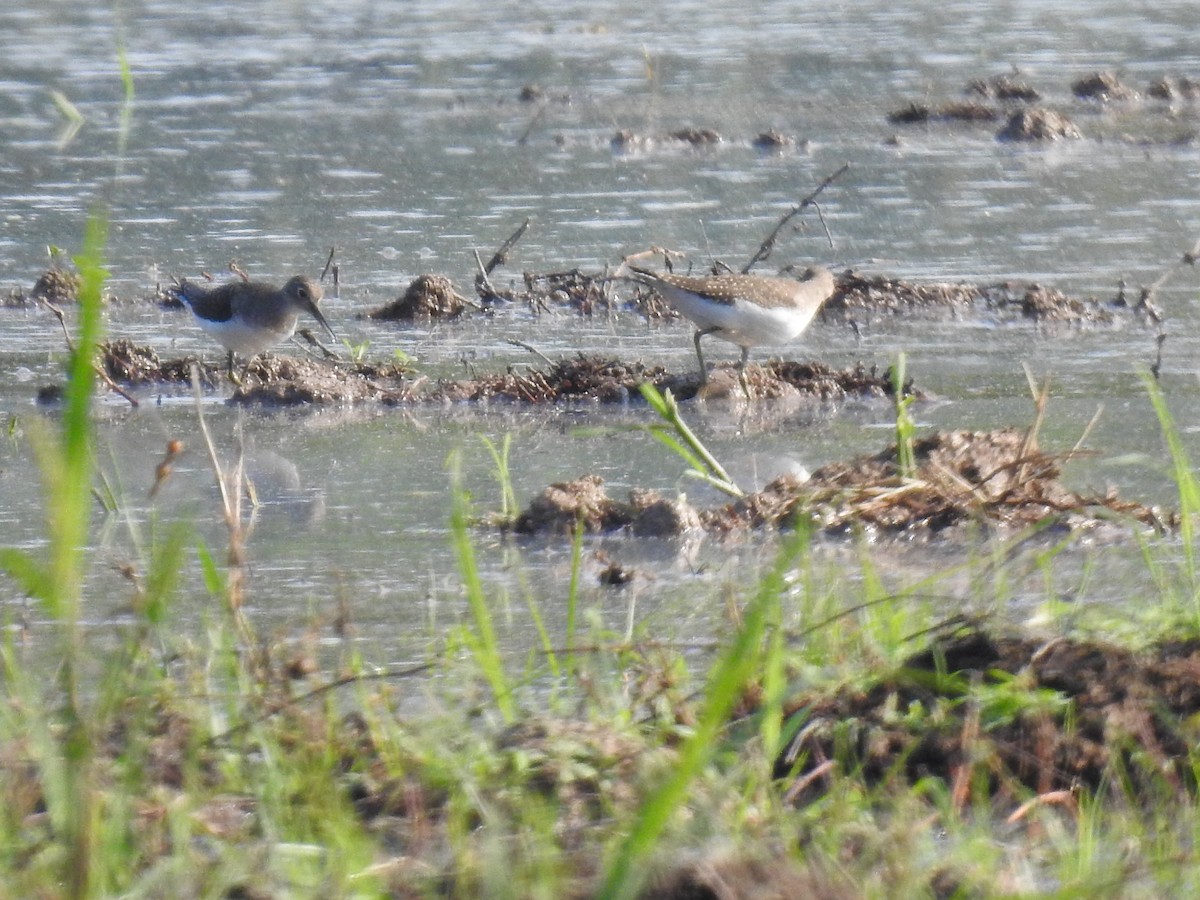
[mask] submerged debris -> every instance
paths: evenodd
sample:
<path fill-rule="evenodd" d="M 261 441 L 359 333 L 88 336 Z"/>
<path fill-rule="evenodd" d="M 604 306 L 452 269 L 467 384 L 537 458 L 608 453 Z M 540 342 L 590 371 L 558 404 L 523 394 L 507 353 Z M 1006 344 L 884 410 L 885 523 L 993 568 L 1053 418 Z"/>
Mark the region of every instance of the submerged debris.
<path fill-rule="evenodd" d="M 1138 783 L 1165 786 L 1173 790 L 1196 789 L 1193 730 L 1188 724 L 1200 706 L 1200 641 L 1167 642 L 1141 654 L 1106 644 L 1063 638 L 1048 640 L 991 636 L 973 629 L 941 640 L 904 662 L 893 675 L 868 690 L 849 688 L 831 696 L 801 695 L 787 704 L 786 715 L 804 713 L 805 727 L 776 762 L 776 777 L 795 779 L 791 798 L 798 803 L 817 799 L 837 778 L 853 773 L 872 785 L 898 778 L 911 783 L 932 776 L 953 784 L 980 786 L 1015 803 L 1025 799 L 1025 791 L 1121 790 Z M 967 700 L 972 685 L 1001 689 L 1015 678 L 1027 703 L 1006 705 L 1003 711 L 983 709 Z M 828 776 L 808 778 L 821 765 Z"/>
<path fill-rule="evenodd" d="M 1152 509 L 1111 496 L 1089 497 L 1070 491 L 1060 481 L 1059 459 L 1038 450 L 1027 433 L 1013 428 L 987 432 L 947 431 L 916 440 L 913 446 L 915 469 L 907 478 L 900 472 L 894 445 L 881 453 L 823 466 L 804 481 L 792 475 L 781 476 L 760 491 L 720 507 L 697 511 L 676 499 L 669 516 L 657 515 L 651 528 L 644 517 L 663 498 L 651 492 L 634 492 L 627 503 L 608 498 L 598 475 L 548 487 L 518 519 L 518 532 L 568 533 L 579 520 L 588 532 L 606 532 L 632 527 L 633 532 L 664 536 L 702 528 L 710 533 L 726 535 L 750 529 L 789 527 L 800 514 L 808 517 L 828 535 L 860 531 L 878 535 L 940 536 L 949 529 L 973 526 L 1022 528 L 1054 519 L 1074 530 L 1096 525 L 1115 513 L 1155 527 L 1165 527 L 1161 516 Z"/>

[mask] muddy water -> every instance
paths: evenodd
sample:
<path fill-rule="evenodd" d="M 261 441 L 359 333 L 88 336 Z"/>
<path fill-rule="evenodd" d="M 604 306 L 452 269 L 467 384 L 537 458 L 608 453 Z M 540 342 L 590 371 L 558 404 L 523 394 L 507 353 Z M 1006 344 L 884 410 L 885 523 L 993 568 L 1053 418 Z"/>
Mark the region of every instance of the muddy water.
<path fill-rule="evenodd" d="M 682 367 L 694 365 L 687 327 L 503 309 L 493 317 L 434 327 L 373 324 L 361 317 L 425 271 L 447 274 L 469 295 L 476 248 L 486 256 L 527 216 L 534 222 L 498 280 L 579 266 L 594 272 L 652 244 L 741 264 L 788 207 L 845 162 L 852 168 L 822 199 L 833 248 L 812 215 L 783 239 L 773 263 L 806 262 L 927 280 L 1037 280 L 1077 295 L 1112 296 L 1119 281 L 1149 283 L 1200 236 L 1196 142 L 1200 104 L 1087 105 L 1070 97 L 1070 82 L 1098 69 L 1114 70 L 1140 92 L 1162 74 L 1200 77 L 1200 23 L 1183 2 L 1136 12 L 1120 2 L 1093 4 L 1083 21 L 1071 3 L 828 4 L 766 3 L 754 16 L 706 3 L 673 3 L 669 17 L 638 4 L 502 4 L 490 15 L 467 3 L 340 4 L 335 12 L 293 3 L 210 4 L 203 15 L 155 0 L 113 10 L 14 1 L 0 12 L 0 287 L 30 288 L 46 264 L 46 245 L 77 249 L 88 209 L 103 203 L 112 222 L 108 258 L 117 297 L 138 302 L 170 275 L 222 269 L 231 258 L 260 278 L 317 271 L 335 245 L 344 284 L 325 309 L 341 335 L 380 359 L 402 350 L 431 378 L 532 362 L 511 337 L 551 355 L 598 350 Z M 500 497 L 479 437 L 513 435 L 512 477 L 522 501 L 546 483 L 596 471 L 615 487 L 681 488 L 712 503 L 649 438 L 628 428 L 647 421 L 645 410 L 526 411 L 469 409 L 237 412 L 212 395 L 204 409 L 223 453 L 232 458 L 240 432 L 260 500 L 251 541 L 253 608 L 280 633 L 343 599 L 379 661 L 417 655 L 463 612 L 447 535 L 447 453 L 460 449 L 467 482 L 484 509 Z M 938 399 L 917 409 L 922 426 L 985 428 L 1030 421 L 1025 366 L 1053 384 L 1044 444 L 1067 449 L 1103 405 L 1071 483 L 1168 501 L 1155 425 L 1135 372 L 1154 360 L 1154 331 L 1137 322 L 1058 331 L 973 317 L 946 321 L 882 319 L 856 333 L 841 322 L 817 322 L 788 355 L 885 366 L 903 349 L 916 381 Z M 181 397 L 147 392 L 139 411 L 107 401 L 99 414 L 100 464 L 125 509 L 97 522 L 98 590 L 90 618 L 100 626 L 121 617 L 125 589 L 110 567 L 135 559 L 164 521 L 188 521 L 208 547 L 221 547 L 215 496 L 192 409 Z M 770 549 L 768 540 L 735 546 L 589 545 L 646 574 L 622 593 L 587 584 L 584 602 L 615 629 L 632 622 L 702 635 L 720 611 L 721 585 L 742 580 Z M 858 403 L 838 410 L 692 410 L 698 429 L 741 482 L 752 487 L 777 471 L 879 448 L 889 439 L 890 410 Z M 63 342 L 54 318 L 38 309 L 0 310 L 0 523 L 7 542 L 36 545 L 42 529 L 25 424 L 42 417 L 31 401 L 38 386 L 60 378 Z M 957 100 L 968 81 L 1013 68 L 1084 131 L 1084 141 L 1016 147 L 992 139 L 1001 124 L 896 126 L 885 115 L 909 103 Z M 570 566 L 561 545 L 511 545 L 483 534 L 480 556 L 514 646 L 531 635 L 525 598 L 535 598 L 554 625 Z M 1185 270 L 1159 297 L 1167 318 L 1163 384 L 1197 455 L 1196 273 Z M 152 345 L 162 354 L 219 353 L 183 315 L 127 301 L 108 310 L 108 332 Z M 154 503 L 145 497 L 164 443 L 180 437 L 190 450 Z M 662 137 L 678 127 L 714 128 L 725 140 L 700 150 Z M 179 603 L 190 617 L 207 607 L 193 563 Z M 769 128 L 798 140 L 780 153 L 762 154 L 751 141 Z M 658 139 L 623 153 L 609 145 L 618 128 Z M 116 48 L 124 47 L 137 94 L 124 104 Z M 58 90 L 84 118 L 73 133 L 51 99 Z M 520 91 L 540 84 L 544 100 L 522 103 Z M 1116 582 L 1102 593 L 1115 600 L 1136 586 Z M 19 608 L 12 583 L 2 583 L 0 599 Z"/>

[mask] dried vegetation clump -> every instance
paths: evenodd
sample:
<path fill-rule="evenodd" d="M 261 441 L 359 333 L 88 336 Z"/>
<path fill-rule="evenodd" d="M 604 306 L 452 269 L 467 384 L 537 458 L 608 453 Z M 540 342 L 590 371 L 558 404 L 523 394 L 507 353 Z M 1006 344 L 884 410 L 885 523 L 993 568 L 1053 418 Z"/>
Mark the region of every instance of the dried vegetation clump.
<path fill-rule="evenodd" d="M 370 317 L 379 320 L 410 320 L 418 318 L 451 319 L 460 316 L 467 307 L 467 300 L 457 293 L 450 279 L 443 275 L 425 274 L 413 280 L 402 297 L 385 306 L 370 313 Z"/>
<path fill-rule="evenodd" d="M 607 532 L 627 528 L 640 535 L 673 536 L 700 528 L 711 534 L 731 535 L 759 528 L 784 528 L 805 515 L 828 536 L 860 531 L 877 536 L 936 537 L 961 529 L 1024 528 L 1051 520 L 1076 530 L 1094 527 L 1118 515 L 1161 530 L 1171 524 L 1156 510 L 1109 495 L 1083 496 L 1066 488 L 1060 481 L 1060 459 L 1038 450 L 1025 430 L 1005 429 L 986 432 L 953 431 L 934 434 L 913 442 L 915 471 L 906 476 L 900 471 L 894 446 L 878 454 L 822 466 L 806 480 L 786 474 L 759 491 L 716 508 L 694 510 L 682 499 L 673 501 L 670 515 L 656 516 L 651 526 L 646 519 L 647 498 L 659 504 L 667 501 L 652 492 L 634 492 L 627 503 L 608 497 L 598 476 L 588 475 L 576 481 L 556 484 L 543 491 L 519 518 L 515 530 L 524 533 L 567 533 L 580 521 L 588 532 Z"/>
<path fill-rule="evenodd" d="M 864 275 L 848 270 L 837 277 L 837 290 L 823 308 L 822 315 L 855 318 L 862 314 L 910 315 L 915 312 L 936 315 L 961 315 L 974 312 L 1045 323 L 1076 324 L 1111 324 L 1117 311 L 1128 310 L 1128 303 L 1120 297 L 1106 302 L 1093 297 L 1083 298 L 1072 297 L 1058 290 L 1033 283 L 1023 285 L 1006 282 L 990 285 L 938 282 L 922 283 L 882 276 Z"/>

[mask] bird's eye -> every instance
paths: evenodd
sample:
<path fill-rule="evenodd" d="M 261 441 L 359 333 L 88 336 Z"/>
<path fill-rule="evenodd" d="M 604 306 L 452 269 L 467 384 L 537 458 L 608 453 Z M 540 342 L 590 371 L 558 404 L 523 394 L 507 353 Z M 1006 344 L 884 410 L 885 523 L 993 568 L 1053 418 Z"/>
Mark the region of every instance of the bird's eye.
<path fill-rule="evenodd" d="M 310 296 L 308 288 L 304 286 L 298 287 L 297 295 L 299 299 L 304 300 L 309 300 Z"/>

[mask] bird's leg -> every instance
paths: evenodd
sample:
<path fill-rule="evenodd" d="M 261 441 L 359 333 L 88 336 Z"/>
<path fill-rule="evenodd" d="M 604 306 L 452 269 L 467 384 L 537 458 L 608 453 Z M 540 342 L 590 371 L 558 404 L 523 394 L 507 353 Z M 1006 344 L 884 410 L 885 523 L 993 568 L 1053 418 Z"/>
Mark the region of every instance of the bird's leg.
<path fill-rule="evenodd" d="M 234 352 L 230 350 L 227 356 L 227 372 L 229 380 L 240 387 L 241 383 L 239 377 L 235 374 L 234 367 L 235 359 Z"/>
<path fill-rule="evenodd" d="M 700 342 L 702 337 L 713 333 L 719 329 L 713 327 L 705 329 L 698 329 L 694 334 L 694 344 L 699 364 L 701 376 L 701 387 L 707 383 L 708 376 L 701 348 Z"/>
<path fill-rule="evenodd" d="M 741 356 L 737 366 L 739 381 L 748 401 L 752 399 L 751 393 L 745 375 L 745 368 L 748 358 L 749 346 L 743 346 Z"/>

